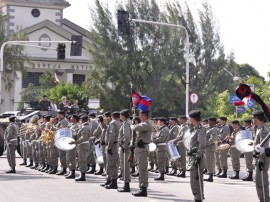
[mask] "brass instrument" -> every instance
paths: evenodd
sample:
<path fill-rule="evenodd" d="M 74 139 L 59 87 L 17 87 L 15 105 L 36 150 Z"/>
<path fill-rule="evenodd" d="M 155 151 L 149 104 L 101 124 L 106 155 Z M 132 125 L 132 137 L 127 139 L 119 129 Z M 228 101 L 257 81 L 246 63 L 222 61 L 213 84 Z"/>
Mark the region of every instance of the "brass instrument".
<path fill-rule="evenodd" d="M 29 131 L 33 131 L 35 127 L 35 126 L 30 123 L 26 123 L 22 124 L 22 125 L 19 130 L 18 135 L 19 136 L 23 136 Z"/>
<path fill-rule="evenodd" d="M 157 132 L 159 130 L 159 126 L 152 120 L 149 120 L 149 121 L 151 124 L 154 130 L 153 131 L 153 132 Z"/>

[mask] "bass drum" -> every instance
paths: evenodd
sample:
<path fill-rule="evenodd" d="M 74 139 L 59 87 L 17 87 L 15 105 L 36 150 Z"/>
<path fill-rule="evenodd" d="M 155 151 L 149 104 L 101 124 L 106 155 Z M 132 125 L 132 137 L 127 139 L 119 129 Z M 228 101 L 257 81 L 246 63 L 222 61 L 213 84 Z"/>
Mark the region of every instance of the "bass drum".
<path fill-rule="evenodd" d="M 235 144 L 237 149 L 241 152 L 252 152 L 254 149 L 254 141 L 252 139 L 252 132 L 247 130 L 243 130 L 236 133 Z"/>
<path fill-rule="evenodd" d="M 184 132 L 183 143 L 187 150 L 188 149 L 189 151 L 190 147 L 190 137 L 191 139 L 190 134 L 191 136 L 190 131 L 189 129 Z"/>
<path fill-rule="evenodd" d="M 58 130 L 57 130 L 55 134 L 55 138 L 54 143 L 55 145 L 58 149 L 66 151 L 74 149 L 76 145 L 74 144 L 69 144 L 69 142 L 75 141 L 72 137 L 72 130 L 68 128 L 63 128 Z"/>

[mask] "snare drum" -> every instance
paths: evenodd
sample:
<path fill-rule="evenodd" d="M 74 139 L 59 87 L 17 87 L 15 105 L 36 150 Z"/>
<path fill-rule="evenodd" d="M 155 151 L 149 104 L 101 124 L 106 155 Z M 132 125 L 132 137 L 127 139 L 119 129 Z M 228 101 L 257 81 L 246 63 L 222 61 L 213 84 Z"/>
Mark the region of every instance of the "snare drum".
<path fill-rule="evenodd" d="M 55 141 L 55 145 L 58 149 L 65 150 L 70 150 L 74 149 L 76 145 L 74 144 L 68 144 L 73 141 L 75 140 L 72 137 L 72 130 L 68 128 L 63 128 L 58 130 L 57 130 L 55 134 L 55 138 L 54 143 Z"/>
<path fill-rule="evenodd" d="M 230 141 L 228 140 L 223 140 L 218 143 L 218 146 L 217 150 L 221 151 L 228 150 L 229 149 L 231 145 L 230 146 Z"/>
<path fill-rule="evenodd" d="M 183 139 L 183 143 L 187 150 L 188 149 L 189 151 L 190 147 L 190 137 L 191 139 L 190 135 L 191 137 L 190 130 L 189 129 L 185 131 Z"/>
<path fill-rule="evenodd" d="M 96 145 L 95 144 L 95 149 L 96 163 L 101 164 L 105 163 L 104 162 L 102 150 L 102 148 L 100 144 Z"/>
<path fill-rule="evenodd" d="M 173 143 L 173 141 L 169 141 L 167 145 L 168 145 L 168 150 L 170 155 L 170 159 L 171 161 L 175 161 L 181 157 L 177 149 L 177 148 Z"/>
<path fill-rule="evenodd" d="M 155 143 L 151 142 L 153 143 L 149 143 L 149 152 L 151 152 L 155 151 L 157 147 Z"/>
<path fill-rule="evenodd" d="M 242 130 L 237 133 L 236 134 L 235 144 L 237 149 L 241 152 L 252 152 L 254 149 L 254 141 L 252 139 L 252 132 L 247 130 Z"/>

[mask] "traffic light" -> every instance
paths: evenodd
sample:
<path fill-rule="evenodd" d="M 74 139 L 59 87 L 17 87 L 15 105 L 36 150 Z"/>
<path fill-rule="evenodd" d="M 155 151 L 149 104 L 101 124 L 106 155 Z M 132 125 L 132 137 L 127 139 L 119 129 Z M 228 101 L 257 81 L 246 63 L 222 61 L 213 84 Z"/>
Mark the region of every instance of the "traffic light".
<path fill-rule="evenodd" d="M 130 28 L 129 17 L 129 13 L 126 11 L 122 10 L 118 10 L 118 34 L 121 36 L 126 35 L 130 35 Z"/>
<path fill-rule="evenodd" d="M 66 45 L 62 43 L 59 43 L 57 48 L 58 58 L 59 59 L 63 59 L 64 61 L 65 57 L 65 51 Z"/>
<path fill-rule="evenodd" d="M 82 35 L 72 35 L 71 38 L 72 43 L 71 46 L 70 56 L 81 56 L 82 54 Z"/>

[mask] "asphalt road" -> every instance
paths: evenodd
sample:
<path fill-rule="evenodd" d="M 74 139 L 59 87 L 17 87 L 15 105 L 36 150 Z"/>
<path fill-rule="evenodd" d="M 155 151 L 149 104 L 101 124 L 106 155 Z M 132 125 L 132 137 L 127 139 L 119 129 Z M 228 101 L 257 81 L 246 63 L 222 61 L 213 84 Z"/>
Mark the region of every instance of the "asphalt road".
<path fill-rule="evenodd" d="M 131 195 L 131 193 L 118 193 L 117 190 L 108 190 L 98 185 L 106 181 L 104 177 L 87 174 L 87 182 L 76 182 L 70 179 L 66 179 L 62 176 L 51 175 L 27 168 L 24 166 L 16 166 L 17 174 L 6 174 L 5 171 L 9 169 L 6 157 L 0 157 L 0 202 L 75 202 L 111 202 L 115 201 L 119 202 L 146 201 L 150 202 L 161 201 L 159 202 L 174 201 L 189 202 L 194 201 L 190 186 L 189 173 L 187 173 L 187 178 L 181 178 L 166 176 L 166 180 L 162 182 L 157 182 L 152 179 L 159 174 L 149 173 L 149 181 L 148 198 L 137 198 Z M 204 183 L 205 193 L 205 202 L 254 202 L 258 201 L 254 182 L 244 182 L 241 180 L 221 179 L 215 178 L 213 183 L 206 182 Z M 138 178 L 132 177 L 132 181 L 130 185 L 132 192 L 137 191 L 138 185 Z M 241 159 L 241 175 L 245 174 L 244 159 Z M 17 165 L 22 162 L 22 158 L 16 158 Z M 118 181 L 118 185 L 120 188 L 123 184 L 122 181 Z M 229 174 L 232 174 L 231 169 L 229 169 Z"/>

